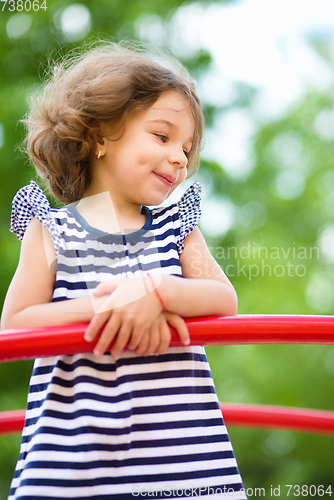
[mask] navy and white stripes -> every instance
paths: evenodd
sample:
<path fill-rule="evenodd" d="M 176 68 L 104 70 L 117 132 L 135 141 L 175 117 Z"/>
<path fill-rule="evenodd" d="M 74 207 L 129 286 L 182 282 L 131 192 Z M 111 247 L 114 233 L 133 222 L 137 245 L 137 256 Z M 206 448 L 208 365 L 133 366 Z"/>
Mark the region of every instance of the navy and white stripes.
<path fill-rule="evenodd" d="M 89 499 L 100 500 L 128 500 L 136 498 L 185 498 L 196 495 L 201 491 L 201 498 L 246 498 L 229 438 L 222 418 L 205 352 L 202 347 L 170 348 L 160 356 L 142 357 L 126 350 L 117 361 L 109 353 L 98 359 L 92 354 L 76 354 L 72 356 L 60 356 L 36 360 L 30 383 L 27 412 L 20 453 L 9 500 Z M 158 275 L 162 273 L 182 275 L 178 252 L 182 249 L 184 236 L 196 225 L 199 217 L 199 202 L 189 218 L 183 206 L 192 206 L 193 192 L 199 193 L 195 183 L 178 204 L 153 210 L 144 207 L 146 222 L 143 228 L 128 235 L 111 235 L 90 227 L 72 205 L 51 211 L 61 236 L 53 301 L 75 298 L 85 294 L 103 280 L 139 276 L 148 271 Z"/>

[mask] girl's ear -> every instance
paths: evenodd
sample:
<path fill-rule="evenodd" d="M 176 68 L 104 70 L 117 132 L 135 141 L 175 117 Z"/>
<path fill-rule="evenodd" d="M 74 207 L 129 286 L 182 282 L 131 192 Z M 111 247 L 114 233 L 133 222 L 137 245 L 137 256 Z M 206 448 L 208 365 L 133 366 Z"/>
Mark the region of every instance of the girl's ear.
<path fill-rule="evenodd" d="M 106 141 L 101 127 L 99 123 L 93 128 L 91 129 L 91 133 L 93 136 L 96 142 L 96 148 L 95 146 L 94 154 L 95 154 L 97 159 L 98 159 L 105 155 L 105 149 Z"/>
<path fill-rule="evenodd" d="M 101 157 L 105 156 L 106 152 L 106 142 L 105 138 L 102 137 L 97 140 L 97 145 L 95 151 L 96 159 L 100 159 Z"/>

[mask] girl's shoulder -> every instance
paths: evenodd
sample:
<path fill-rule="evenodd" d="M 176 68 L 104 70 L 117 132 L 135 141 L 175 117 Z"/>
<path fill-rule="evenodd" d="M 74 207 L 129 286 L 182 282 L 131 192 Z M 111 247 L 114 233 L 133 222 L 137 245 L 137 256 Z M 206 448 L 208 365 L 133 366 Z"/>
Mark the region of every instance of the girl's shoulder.
<path fill-rule="evenodd" d="M 39 220 L 40 223 L 49 230 L 54 242 L 56 254 L 58 253 L 60 239 L 59 230 L 57 226 L 53 212 L 58 209 L 51 209 L 50 203 L 45 194 L 35 181 L 31 181 L 29 185 L 22 187 L 16 194 L 13 199 L 12 203 L 11 222 L 10 231 L 15 234 L 19 240 L 22 240 L 29 224 L 33 217 Z"/>
<path fill-rule="evenodd" d="M 201 187 L 198 181 L 195 181 L 186 191 L 180 199 L 177 205 L 180 214 L 182 218 L 186 212 L 192 211 L 201 214 L 201 207 L 200 209 L 201 202 L 201 191 L 202 193 Z"/>
<path fill-rule="evenodd" d="M 201 187 L 198 181 L 195 181 L 185 192 L 181 197 L 179 201 L 170 205 L 166 207 L 161 207 L 155 208 L 151 210 L 152 214 L 160 214 L 169 212 L 178 213 L 179 217 L 183 218 L 186 213 L 190 210 L 196 212 L 202 212 L 200 207 L 201 203 Z"/>
<path fill-rule="evenodd" d="M 177 247 L 179 255 L 182 253 L 184 246 L 184 240 L 189 233 L 197 226 L 201 216 L 201 185 L 196 181 L 187 189 L 178 202 L 166 207 L 160 207 L 152 210 L 152 215 L 157 224 L 162 225 L 172 221 L 176 231 Z"/>

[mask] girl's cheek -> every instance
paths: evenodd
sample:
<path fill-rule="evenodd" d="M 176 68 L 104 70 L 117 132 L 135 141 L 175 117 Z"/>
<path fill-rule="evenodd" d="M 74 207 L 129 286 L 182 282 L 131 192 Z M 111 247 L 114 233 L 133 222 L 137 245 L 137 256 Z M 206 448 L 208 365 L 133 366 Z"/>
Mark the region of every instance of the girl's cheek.
<path fill-rule="evenodd" d="M 180 183 L 184 181 L 186 179 L 187 173 L 187 168 L 182 168 L 180 173 L 179 175 Z"/>
<path fill-rule="evenodd" d="M 181 171 L 179 174 L 178 180 L 174 186 L 172 187 L 169 195 L 186 179 L 186 175 L 187 173 L 186 171 L 184 172 Z"/>

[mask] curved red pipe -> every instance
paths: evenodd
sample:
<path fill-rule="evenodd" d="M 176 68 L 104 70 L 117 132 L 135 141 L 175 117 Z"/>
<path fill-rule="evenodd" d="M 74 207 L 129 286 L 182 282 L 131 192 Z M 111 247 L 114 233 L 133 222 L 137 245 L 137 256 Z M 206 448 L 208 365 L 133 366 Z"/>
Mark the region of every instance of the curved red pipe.
<path fill-rule="evenodd" d="M 330 316 L 260 315 L 241 315 L 230 317 L 207 317 L 191 318 L 186 320 L 193 345 L 260 344 L 334 344 L 334 318 Z M 83 336 L 87 323 L 25 329 L 1 330 L 0 335 L 0 361 L 6 361 L 81 352 L 91 352 L 96 342 L 88 343 L 84 341 Z M 238 425 L 265 428 L 276 428 L 301 431 L 334 434 L 334 412 L 270 406 L 225 404 L 220 404 L 227 425 Z M 24 423 L 25 410 L 0 413 L 0 433 L 20 432 Z M 172 329 L 172 346 L 177 346 L 181 344 L 175 331 Z"/>
<path fill-rule="evenodd" d="M 191 345 L 261 344 L 334 344 L 334 317 L 330 316 L 286 315 L 240 315 L 238 316 L 212 317 L 200 317 L 186 319 L 191 339 Z M 0 361 L 7 361 L 82 352 L 91 352 L 96 342 L 90 343 L 85 342 L 83 338 L 87 323 L 33 328 L 4 330 L 0 331 Z M 171 346 L 180 346 L 181 343 L 174 329 L 171 328 L 172 334 Z"/>
<path fill-rule="evenodd" d="M 0 434 L 7 434 L 18 433 L 22 431 L 24 425 L 25 417 L 25 410 L 14 410 L 12 411 L 0 412 Z"/>
<path fill-rule="evenodd" d="M 233 426 L 254 427 L 264 429 L 277 429 L 293 431 L 328 434 L 334 435 L 334 412 L 318 410 L 261 405 L 235 404 L 229 404 L 225 403 L 220 405 L 226 425 Z M 17 410 L 0 413 L 0 434 L 8 434 L 21 432 L 24 424 L 25 414 L 25 410 Z"/>
<path fill-rule="evenodd" d="M 293 431 L 316 433 L 329 434 L 334 435 L 334 412 L 321 410 L 286 407 L 263 405 L 239 404 L 231 404 L 225 403 L 220 405 L 225 421 L 227 425 L 247 427 L 255 427 L 263 429 L 283 429 Z"/>

